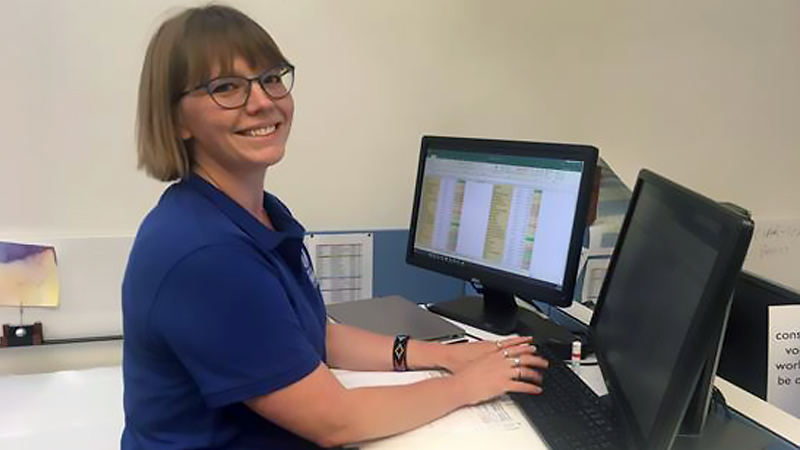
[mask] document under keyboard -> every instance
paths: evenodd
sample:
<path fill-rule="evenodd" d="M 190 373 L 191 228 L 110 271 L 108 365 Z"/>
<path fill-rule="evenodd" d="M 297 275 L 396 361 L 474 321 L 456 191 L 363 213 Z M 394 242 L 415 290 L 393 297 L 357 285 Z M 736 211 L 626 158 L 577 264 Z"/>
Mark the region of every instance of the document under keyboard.
<path fill-rule="evenodd" d="M 590 388 L 563 362 L 545 349 L 540 349 L 540 354 L 551 362 L 549 368 L 545 373 L 542 385 L 543 389 L 541 394 L 536 395 L 513 393 L 510 396 L 521 409 L 542 437 L 553 450 L 606 449 L 624 449 L 612 412 Z"/>

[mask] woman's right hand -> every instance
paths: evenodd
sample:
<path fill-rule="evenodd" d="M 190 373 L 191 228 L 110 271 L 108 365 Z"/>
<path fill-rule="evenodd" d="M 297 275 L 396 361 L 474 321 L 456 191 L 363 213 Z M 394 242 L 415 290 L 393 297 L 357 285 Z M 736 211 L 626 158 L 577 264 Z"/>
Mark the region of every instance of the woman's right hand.
<path fill-rule="evenodd" d="M 518 392 L 536 394 L 541 393 L 542 370 L 546 369 L 548 365 L 547 360 L 535 354 L 535 347 L 527 341 L 505 348 L 501 348 L 474 361 L 458 373 L 453 376 L 453 381 L 459 383 L 461 389 L 464 393 L 467 404 L 476 404 L 510 392 Z"/>

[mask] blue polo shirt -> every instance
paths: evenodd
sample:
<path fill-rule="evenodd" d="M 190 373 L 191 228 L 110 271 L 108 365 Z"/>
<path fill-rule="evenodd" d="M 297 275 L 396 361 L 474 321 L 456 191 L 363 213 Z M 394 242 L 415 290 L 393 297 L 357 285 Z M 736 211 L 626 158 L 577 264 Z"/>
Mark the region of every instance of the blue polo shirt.
<path fill-rule="evenodd" d="M 279 390 L 307 376 L 325 359 L 325 310 L 303 242 L 304 229 L 277 198 L 265 193 L 264 205 L 276 231 L 268 229 L 242 207 L 200 177 L 195 175 L 169 187 L 143 222 L 134 241 L 123 282 L 122 297 L 124 337 L 123 367 L 125 424 L 120 447 L 125 450 L 230 449 L 301 449 L 318 447 L 268 421 L 244 405 L 242 401 Z"/>

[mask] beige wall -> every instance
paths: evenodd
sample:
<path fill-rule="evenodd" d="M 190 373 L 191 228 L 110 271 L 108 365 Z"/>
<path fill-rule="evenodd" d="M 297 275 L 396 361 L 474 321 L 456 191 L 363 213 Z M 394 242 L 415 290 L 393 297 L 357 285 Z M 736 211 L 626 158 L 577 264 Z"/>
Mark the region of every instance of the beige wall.
<path fill-rule="evenodd" d="M 78 370 L 96 367 L 117 366 L 121 364 L 122 356 L 122 340 L 105 342 L 53 345 L 31 347 L 5 348 L 0 350 L 0 375 L 41 373 L 63 370 Z"/>
<path fill-rule="evenodd" d="M 567 2 L 556 0 L 514 0 L 498 2 L 471 0 L 410 0 L 393 2 L 361 0 L 232 1 L 268 27 L 298 68 L 296 120 L 287 158 L 268 174 L 267 186 L 284 198 L 310 229 L 394 228 L 407 226 L 419 136 L 428 133 L 593 143 L 629 183 L 644 165 L 715 197 L 735 200 L 764 217 L 800 216 L 800 204 L 789 195 L 800 191 L 800 41 L 800 4 L 795 0 L 715 0 Z M 136 88 L 143 50 L 150 33 L 173 2 L 149 0 L 4 0 L 0 26 L 2 106 L 0 110 L 0 231 L 79 235 L 132 233 L 163 187 L 135 170 L 133 131 Z"/>
<path fill-rule="evenodd" d="M 710 0 L 569 2 L 561 0 L 411 0 L 397 1 L 341 0 L 231 0 L 268 28 L 298 68 L 295 124 L 286 159 L 268 174 L 267 187 L 285 200 L 310 230 L 398 228 L 407 227 L 420 136 L 425 133 L 592 143 L 629 183 L 645 166 L 714 197 L 736 201 L 762 217 L 800 217 L 800 175 L 800 3 L 796 0 Z M 148 0 L 4 0 L 0 24 L 0 88 L 0 235 L 131 235 L 164 186 L 147 179 L 135 169 L 133 130 L 136 90 L 144 46 L 156 25 L 176 2 Z"/>

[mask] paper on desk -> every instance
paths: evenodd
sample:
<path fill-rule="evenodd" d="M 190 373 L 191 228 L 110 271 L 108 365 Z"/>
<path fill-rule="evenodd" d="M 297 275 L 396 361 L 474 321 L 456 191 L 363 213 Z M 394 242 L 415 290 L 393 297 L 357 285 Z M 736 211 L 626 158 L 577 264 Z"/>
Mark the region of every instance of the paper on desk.
<path fill-rule="evenodd" d="M 363 387 L 385 386 L 409 384 L 428 379 L 440 376 L 439 372 L 433 371 L 384 372 L 372 371 L 352 371 L 337 369 L 331 370 L 341 384 L 348 389 Z"/>
<path fill-rule="evenodd" d="M 456 448 L 462 450 L 492 448 L 524 448 L 533 450 L 547 448 L 517 407 L 509 398 L 504 396 L 493 401 L 474 406 L 461 408 L 433 422 L 411 431 L 383 439 L 360 444 L 359 449 L 370 450 L 414 449 L 419 450 L 451 449 Z M 350 388 L 408 384 L 431 378 L 450 375 L 436 371 L 386 372 L 357 372 L 334 370 L 334 374 L 345 387 Z"/>

